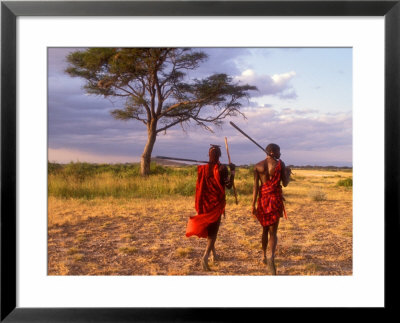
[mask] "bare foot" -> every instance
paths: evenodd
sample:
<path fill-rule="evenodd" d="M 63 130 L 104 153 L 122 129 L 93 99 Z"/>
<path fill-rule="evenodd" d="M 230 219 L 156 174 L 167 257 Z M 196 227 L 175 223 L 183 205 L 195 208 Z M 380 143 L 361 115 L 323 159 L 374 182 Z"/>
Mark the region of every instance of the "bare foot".
<path fill-rule="evenodd" d="M 276 269 L 275 264 L 273 259 L 270 259 L 269 264 L 268 262 L 268 267 L 271 274 L 272 275 L 276 275 Z"/>
<path fill-rule="evenodd" d="M 206 258 L 202 257 L 201 260 L 202 269 L 206 271 L 210 271 L 210 269 L 208 265 L 208 262 Z"/>
<path fill-rule="evenodd" d="M 220 257 L 216 254 L 212 254 L 212 262 L 215 262 L 220 260 Z"/>
<path fill-rule="evenodd" d="M 213 246 L 212 249 L 212 256 L 213 262 L 219 260 L 218 256 L 217 255 L 215 246 Z"/>

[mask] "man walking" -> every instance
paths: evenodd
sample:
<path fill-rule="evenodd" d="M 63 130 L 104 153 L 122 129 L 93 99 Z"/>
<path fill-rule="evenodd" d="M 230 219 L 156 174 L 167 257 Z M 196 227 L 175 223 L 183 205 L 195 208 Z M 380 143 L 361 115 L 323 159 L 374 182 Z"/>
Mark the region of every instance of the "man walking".
<path fill-rule="evenodd" d="M 187 225 L 186 236 L 188 237 L 195 235 L 201 238 L 207 238 L 207 244 L 205 252 L 201 259 L 202 268 L 207 271 L 210 270 L 208 263 L 208 259 L 211 252 L 212 252 L 215 260 L 217 256 L 215 249 L 215 245 L 222 215 L 225 209 L 225 188 L 231 189 L 234 182 L 235 168 L 235 164 L 229 164 L 230 170 L 230 175 L 228 178 L 228 171 L 226 166 L 220 164 L 219 159 L 221 155 L 220 147 L 216 145 L 211 145 L 209 152 L 209 161 L 207 165 L 198 165 L 198 176 L 196 185 L 195 208 L 198 214 L 190 218 Z"/>
<path fill-rule="evenodd" d="M 275 258 L 275 252 L 277 244 L 277 232 L 280 218 L 285 212 L 284 208 L 281 182 L 285 188 L 290 180 L 291 169 L 288 167 L 279 159 L 281 155 L 279 146 L 275 144 L 269 144 L 266 148 L 267 155 L 266 159 L 256 164 L 254 168 L 254 179 L 253 194 L 252 213 L 256 216 L 263 228 L 262 237 L 263 263 L 267 265 L 272 275 L 276 275 Z M 269 242 L 271 250 L 271 256 L 268 262 L 266 253 Z M 256 207 L 257 195 L 258 199 L 257 209 Z"/>

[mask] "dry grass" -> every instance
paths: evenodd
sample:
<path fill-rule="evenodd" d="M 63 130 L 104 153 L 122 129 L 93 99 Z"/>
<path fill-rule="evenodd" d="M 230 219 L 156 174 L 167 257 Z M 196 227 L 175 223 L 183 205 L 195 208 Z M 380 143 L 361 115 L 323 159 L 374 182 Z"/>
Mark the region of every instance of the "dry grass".
<path fill-rule="evenodd" d="M 216 246 L 220 259 L 215 262 L 210 261 L 211 272 L 202 272 L 199 259 L 204 251 L 206 240 L 195 237 L 185 238 L 185 230 L 188 217 L 194 215 L 194 197 L 174 196 L 155 199 L 136 198 L 132 199 L 119 198 L 69 199 L 49 197 L 48 204 L 48 275 L 267 275 L 268 271 L 261 261 L 261 227 L 250 213 L 251 194 L 239 194 L 239 205 L 235 205 L 232 195 L 228 195 L 226 217 L 222 221 Z M 294 170 L 293 180 L 284 191 L 288 220 L 282 219 L 279 228 L 276 260 L 278 275 L 352 275 L 352 188 L 335 185 L 338 181 L 352 177 L 351 172 L 313 171 L 309 170 Z M 309 193 L 317 188 L 325 194 L 323 200 L 315 201 Z M 249 192 L 247 186 L 251 184 L 251 179 L 241 179 L 243 191 Z"/>

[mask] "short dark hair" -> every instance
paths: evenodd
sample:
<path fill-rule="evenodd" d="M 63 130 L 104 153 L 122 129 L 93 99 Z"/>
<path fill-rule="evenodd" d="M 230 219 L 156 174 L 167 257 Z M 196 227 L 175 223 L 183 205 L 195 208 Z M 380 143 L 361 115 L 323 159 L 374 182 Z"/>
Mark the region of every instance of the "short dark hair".
<path fill-rule="evenodd" d="M 280 149 L 279 145 L 272 143 L 268 145 L 265 150 L 266 150 L 267 154 L 271 153 L 272 152 L 276 152 L 280 151 Z"/>

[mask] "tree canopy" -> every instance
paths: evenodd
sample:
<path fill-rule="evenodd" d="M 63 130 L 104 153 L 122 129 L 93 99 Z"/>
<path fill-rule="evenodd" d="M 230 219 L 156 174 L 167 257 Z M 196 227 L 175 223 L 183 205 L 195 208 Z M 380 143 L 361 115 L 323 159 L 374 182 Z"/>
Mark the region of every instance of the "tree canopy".
<path fill-rule="evenodd" d="M 82 78 L 86 80 L 84 87 L 85 93 L 107 97 L 118 97 L 123 99 L 124 106 L 110 112 L 114 118 L 122 120 L 137 120 L 146 125 L 148 133 L 148 140 L 142 156 L 142 174 L 147 175 L 149 171 L 150 159 L 157 134 L 179 124 L 183 127 L 191 122 L 212 132 L 211 125 L 220 126 L 223 119 L 229 116 L 243 115 L 240 109 L 243 103 L 242 99 L 248 99 L 250 90 L 256 90 L 256 87 L 246 84 L 242 85 L 234 82 L 232 77 L 225 74 L 212 74 L 201 79 L 189 77 L 190 72 L 196 69 L 207 59 L 207 55 L 203 52 L 187 48 L 91 48 L 75 51 L 68 55 L 67 60 L 70 66 L 65 70 L 70 76 Z"/>

